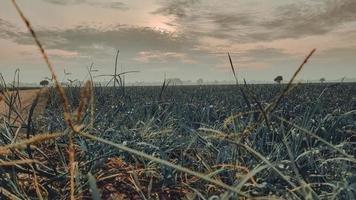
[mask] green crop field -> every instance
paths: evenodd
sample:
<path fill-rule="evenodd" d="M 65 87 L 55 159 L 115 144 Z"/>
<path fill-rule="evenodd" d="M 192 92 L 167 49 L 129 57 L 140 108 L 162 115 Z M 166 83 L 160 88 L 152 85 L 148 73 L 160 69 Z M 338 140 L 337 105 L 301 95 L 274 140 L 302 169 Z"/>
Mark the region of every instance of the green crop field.
<path fill-rule="evenodd" d="M 126 87 L 124 96 L 122 88 L 104 87 L 95 87 L 93 91 L 94 103 L 90 105 L 90 98 L 81 98 L 81 87 L 66 87 L 65 93 L 70 103 L 69 108 L 73 112 L 85 102 L 87 106 L 83 107 L 80 120 L 75 123 L 83 125 L 79 132 L 73 134 L 75 179 L 74 195 L 85 199 L 91 197 L 90 188 L 95 187 L 95 191 L 105 199 L 114 198 L 133 199 L 192 199 L 196 198 L 225 199 L 240 197 L 277 198 L 321 198 L 352 199 L 355 194 L 355 152 L 356 86 L 353 82 L 338 84 L 303 84 L 297 86 L 285 96 L 279 105 L 264 119 L 259 106 L 265 108 L 273 102 L 286 85 L 250 85 L 242 86 L 247 93 L 254 96 L 245 100 L 236 85 L 206 86 L 168 86 L 162 92 L 162 87 Z M 67 126 L 63 116 L 61 100 L 54 88 L 48 92 L 50 97 L 42 115 L 30 122 L 31 130 L 27 132 L 32 138 L 46 132 L 49 137 L 59 133 L 54 140 L 27 145 L 11 146 L 16 133 L 10 121 L 4 121 L 1 126 L 1 142 L 11 153 L 0 155 L 3 163 L 21 159 L 35 160 L 36 164 L 26 165 L 15 163 L 8 167 L 1 167 L 1 186 L 8 192 L 20 198 L 37 198 L 36 185 L 30 184 L 29 179 L 37 178 L 38 189 L 43 196 L 50 199 L 56 199 L 69 195 L 70 189 L 68 180 L 70 180 L 68 150 L 69 136 L 73 131 Z"/>

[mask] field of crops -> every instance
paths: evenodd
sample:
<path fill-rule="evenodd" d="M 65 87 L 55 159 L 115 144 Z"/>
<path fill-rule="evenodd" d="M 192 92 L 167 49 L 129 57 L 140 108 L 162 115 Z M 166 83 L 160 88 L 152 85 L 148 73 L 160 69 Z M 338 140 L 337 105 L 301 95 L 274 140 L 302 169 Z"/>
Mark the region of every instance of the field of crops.
<path fill-rule="evenodd" d="M 62 101 L 55 89 L 50 89 L 48 102 L 43 114 L 28 120 L 24 130 L 14 127 L 11 119 L 3 118 L 0 129 L 0 198 L 17 199 L 65 199 L 71 196 L 80 199 L 246 199 L 254 198 L 287 199 L 355 199 L 356 195 L 355 157 L 356 103 L 356 83 L 340 83 L 338 84 L 306 84 L 298 85 L 288 92 L 273 109 L 268 109 L 287 85 L 203 86 L 133 87 L 120 88 L 106 87 L 94 87 L 92 95 L 86 95 L 86 91 L 78 87 L 64 88 L 74 120 L 79 126 L 70 128 L 64 119 Z M 239 87 L 245 91 L 246 97 L 244 98 Z M 36 111 L 36 102 L 32 106 Z"/>
<path fill-rule="evenodd" d="M 118 54 L 117 50 L 114 75 L 109 75 L 119 87 L 102 87 L 93 82 L 91 67 L 87 69 L 91 80 L 84 83 L 83 88 L 68 84 L 65 88 L 61 85 L 47 53 L 28 19 L 14 0 L 13 5 L 26 26 L 51 74 L 51 88 L 48 81 L 41 81 L 42 88 L 24 92 L 20 90 L 19 70 L 16 70 L 14 81 L 9 86 L 0 74 L 0 199 L 146 199 L 200 199 L 204 200 L 253 199 L 356 199 L 356 139 L 356 83 L 294 84 L 295 78 L 317 49 L 310 52 L 287 84 L 256 85 L 240 84 L 229 53 L 228 58 L 237 85 L 195 86 L 171 86 L 165 79 L 162 87 L 124 87 L 122 76 L 128 72 L 117 74 Z M 279 83 L 284 79 L 278 75 L 275 80 Z"/>

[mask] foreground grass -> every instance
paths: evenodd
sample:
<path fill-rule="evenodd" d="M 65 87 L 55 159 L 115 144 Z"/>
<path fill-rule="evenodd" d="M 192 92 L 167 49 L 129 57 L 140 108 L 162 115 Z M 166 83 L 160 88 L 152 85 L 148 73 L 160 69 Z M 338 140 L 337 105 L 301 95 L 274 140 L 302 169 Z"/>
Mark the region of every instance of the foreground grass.
<path fill-rule="evenodd" d="M 64 198 L 70 195 L 71 166 L 73 167 L 74 198 L 90 198 L 96 196 L 105 199 L 115 198 L 160 199 L 249 198 L 286 198 L 295 199 L 314 198 L 327 199 L 352 199 L 355 194 L 354 184 L 355 164 L 354 144 L 355 130 L 355 112 L 349 108 L 355 108 L 355 103 L 349 100 L 355 95 L 339 95 L 336 99 L 333 91 L 342 90 L 347 94 L 356 94 L 354 84 L 340 84 L 333 87 L 319 97 L 327 85 L 299 85 L 274 112 L 268 115 L 268 125 L 264 121 L 260 121 L 256 112 L 250 112 L 235 86 L 214 86 L 168 87 L 159 101 L 160 87 L 135 87 L 127 88 L 125 97 L 118 88 L 94 88 L 95 112 L 93 125 L 91 127 L 91 110 L 89 105 L 82 112 L 81 120 L 75 132 L 67 126 L 62 114 L 63 110 L 59 105 L 61 101 L 55 90 L 51 90 L 51 98 L 44 114 L 31 122 L 33 129 L 30 139 L 11 142 L 16 130 L 7 123 L 2 124 L 1 130 L 2 136 L 1 161 L 0 165 L 3 194 L 9 197 L 13 195 L 21 199 L 41 199 Z M 249 88 L 253 90 L 262 105 L 272 101 L 273 97 L 281 90 L 281 86 L 256 85 Z M 80 88 L 71 87 L 64 90 L 70 101 L 69 109 L 76 113 L 75 108 L 81 105 Z M 73 134 L 73 155 L 75 159 L 71 165 L 67 144 L 71 133 Z M 251 104 L 251 110 L 258 110 L 258 104 Z M 39 132 L 48 132 L 45 136 Z"/>

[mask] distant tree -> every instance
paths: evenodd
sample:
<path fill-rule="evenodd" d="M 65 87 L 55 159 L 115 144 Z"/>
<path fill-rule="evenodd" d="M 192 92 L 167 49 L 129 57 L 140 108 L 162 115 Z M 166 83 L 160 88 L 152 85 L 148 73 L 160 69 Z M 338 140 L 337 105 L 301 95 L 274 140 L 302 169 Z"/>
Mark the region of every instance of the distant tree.
<path fill-rule="evenodd" d="M 205 81 L 201 78 L 200 77 L 197 81 L 198 86 L 199 85 L 202 85 L 204 82 Z"/>
<path fill-rule="evenodd" d="M 40 85 L 44 87 L 49 85 L 49 81 L 45 80 L 41 80 L 43 81 L 40 81 Z"/>
<path fill-rule="evenodd" d="M 283 81 L 283 77 L 279 75 L 280 76 L 278 76 L 273 80 L 279 84 Z"/>
<path fill-rule="evenodd" d="M 177 78 L 170 78 L 172 79 L 167 79 L 167 83 L 168 82 L 173 85 L 182 85 L 183 83 L 183 81 L 181 79 Z"/>
<path fill-rule="evenodd" d="M 324 78 L 320 78 L 320 82 L 323 83 L 327 80 Z"/>

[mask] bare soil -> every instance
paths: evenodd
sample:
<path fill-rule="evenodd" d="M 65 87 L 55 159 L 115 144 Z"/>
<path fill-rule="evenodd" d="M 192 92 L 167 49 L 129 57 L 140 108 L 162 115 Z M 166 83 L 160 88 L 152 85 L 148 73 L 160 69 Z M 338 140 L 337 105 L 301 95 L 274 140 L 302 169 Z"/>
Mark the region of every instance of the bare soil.
<path fill-rule="evenodd" d="M 49 95 L 48 88 L 41 88 L 43 89 L 20 90 L 17 96 L 15 91 L 4 94 L 0 94 L 0 117 L 4 117 L 8 120 L 10 115 L 11 124 L 21 125 L 27 122 L 29 114 L 30 109 L 37 95 L 39 95 L 39 99 L 33 114 L 32 118 L 35 118 L 42 114 L 47 104 L 48 99 Z M 13 97 L 12 104 L 12 111 L 13 112 L 9 113 L 9 102 L 12 95 L 12 99 Z"/>

